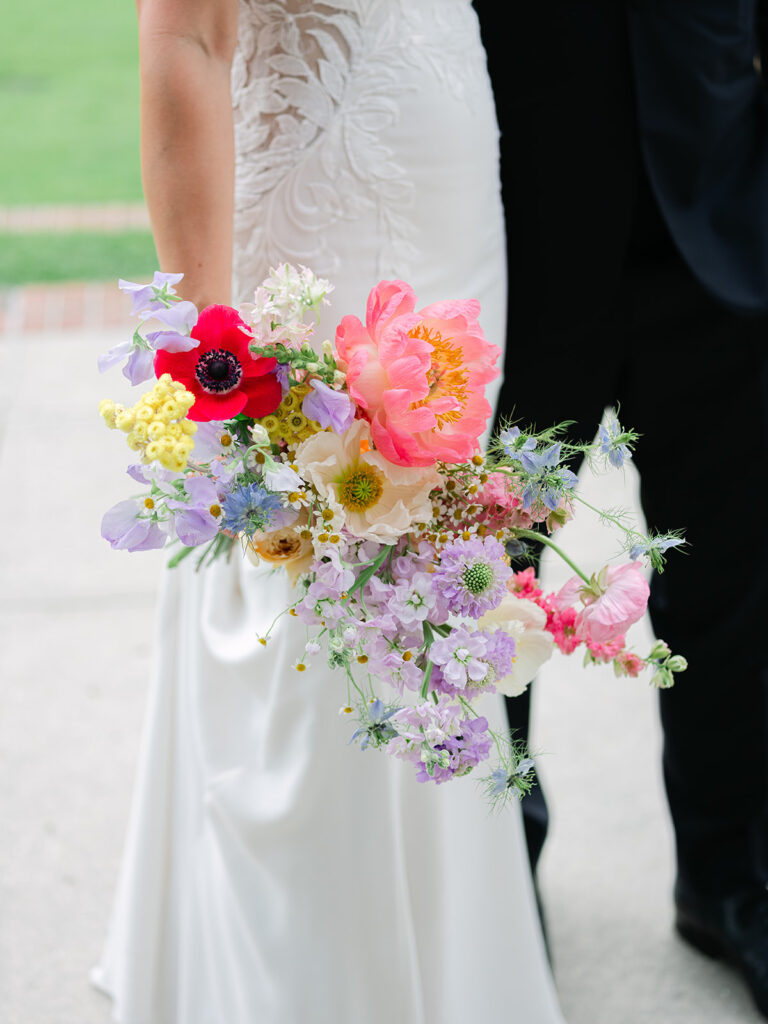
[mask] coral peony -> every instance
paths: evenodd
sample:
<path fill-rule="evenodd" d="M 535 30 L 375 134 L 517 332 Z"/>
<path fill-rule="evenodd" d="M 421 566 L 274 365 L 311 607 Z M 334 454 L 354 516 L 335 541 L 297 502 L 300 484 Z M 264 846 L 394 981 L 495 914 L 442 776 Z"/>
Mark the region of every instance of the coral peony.
<path fill-rule="evenodd" d="M 477 300 L 440 302 L 415 312 L 416 299 L 413 290 L 402 281 L 381 282 L 369 295 L 364 326 L 356 316 L 344 316 L 336 331 L 336 349 L 346 364 L 347 382 L 350 395 L 371 423 L 371 434 L 376 445 L 389 461 L 404 466 L 429 466 L 440 460 L 451 463 L 466 461 L 475 452 L 492 410 L 484 395 L 484 386 L 500 374 L 495 364 L 501 349 L 487 341 L 477 320 L 480 309 Z"/>
<path fill-rule="evenodd" d="M 251 336 L 246 325 L 234 309 L 221 305 L 213 305 L 202 311 L 190 335 L 200 342 L 197 347 L 187 352 L 158 351 L 153 365 L 157 376 L 167 373 L 195 395 L 195 402 L 188 414 L 189 419 L 197 421 L 228 420 L 240 413 L 257 418 L 273 412 L 281 402 L 282 390 L 275 374 L 276 360 L 272 358 L 254 358 L 249 351 Z"/>
<path fill-rule="evenodd" d="M 431 513 L 430 491 L 441 483 L 435 469 L 407 468 L 393 465 L 379 452 L 370 449 L 370 426 L 365 420 L 356 420 L 343 436 L 325 430 L 303 442 L 296 450 L 296 464 L 303 478 L 310 481 L 322 497 L 342 519 L 347 529 L 355 536 L 392 545 L 417 522 L 430 519 Z"/>

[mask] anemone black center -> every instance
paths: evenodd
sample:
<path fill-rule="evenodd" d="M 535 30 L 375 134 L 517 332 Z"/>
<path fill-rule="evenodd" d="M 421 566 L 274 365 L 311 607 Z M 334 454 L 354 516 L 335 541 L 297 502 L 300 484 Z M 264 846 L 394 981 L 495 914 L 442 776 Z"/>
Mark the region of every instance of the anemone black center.
<path fill-rule="evenodd" d="M 207 392 L 215 394 L 222 394 L 233 390 L 240 382 L 243 373 L 241 364 L 233 352 L 225 349 L 216 349 L 203 353 L 199 358 L 195 373 L 196 378 L 201 387 Z"/>

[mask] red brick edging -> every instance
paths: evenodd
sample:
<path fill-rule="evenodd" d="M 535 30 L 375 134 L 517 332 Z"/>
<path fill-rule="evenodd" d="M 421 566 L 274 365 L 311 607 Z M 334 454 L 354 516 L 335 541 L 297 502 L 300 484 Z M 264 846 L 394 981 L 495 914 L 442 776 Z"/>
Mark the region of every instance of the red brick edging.
<path fill-rule="evenodd" d="M 130 300 L 120 292 L 116 282 L 92 283 L 70 282 L 59 284 L 45 284 L 11 287 L 0 291 L 0 337 L 23 333 L 46 331 L 99 330 L 125 330 L 128 339 L 137 325 L 130 313 Z"/>

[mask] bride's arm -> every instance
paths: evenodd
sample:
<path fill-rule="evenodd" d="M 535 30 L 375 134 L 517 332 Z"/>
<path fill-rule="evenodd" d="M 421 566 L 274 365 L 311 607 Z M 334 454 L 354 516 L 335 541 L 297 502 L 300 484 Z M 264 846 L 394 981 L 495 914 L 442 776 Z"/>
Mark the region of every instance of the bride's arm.
<path fill-rule="evenodd" d="M 234 157 L 233 126 L 229 74 L 237 36 L 237 0 L 138 0 L 141 100 L 141 157 L 144 188 L 160 265 L 166 272 L 183 272 L 185 277 L 178 290 L 201 307 L 216 302 L 229 303 L 231 284 Z"/>

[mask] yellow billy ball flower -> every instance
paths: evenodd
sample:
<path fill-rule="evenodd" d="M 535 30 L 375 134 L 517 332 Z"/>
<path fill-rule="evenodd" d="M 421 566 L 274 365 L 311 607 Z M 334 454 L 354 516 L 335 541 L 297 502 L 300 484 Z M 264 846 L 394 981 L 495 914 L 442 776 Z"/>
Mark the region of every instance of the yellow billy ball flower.
<path fill-rule="evenodd" d="M 110 399 L 104 399 L 99 403 L 98 410 L 109 429 L 115 429 L 116 425 L 116 404 Z"/>
<path fill-rule="evenodd" d="M 166 430 L 170 430 L 173 428 L 168 428 L 158 420 L 153 420 L 147 429 L 147 435 L 150 440 L 157 440 L 163 436 L 166 432 Z"/>

